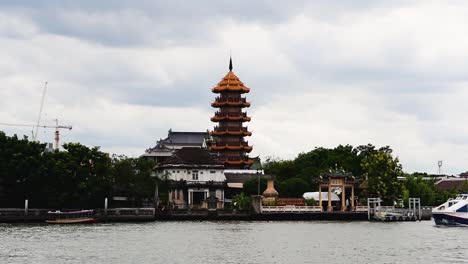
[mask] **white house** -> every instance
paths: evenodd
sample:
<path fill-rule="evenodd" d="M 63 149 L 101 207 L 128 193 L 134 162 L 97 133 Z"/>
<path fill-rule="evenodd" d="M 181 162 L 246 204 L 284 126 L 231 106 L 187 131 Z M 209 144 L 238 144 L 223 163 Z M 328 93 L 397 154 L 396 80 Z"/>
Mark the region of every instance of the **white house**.
<path fill-rule="evenodd" d="M 223 164 L 210 154 L 207 149 L 196 147 L 184 147 L 174 152 L 173 155 L 167 158 L 164 163 L 156 166 L 156 173 L 159 178 L 167 178 L 170 182 L 169 200 L 176 208 L 208 208 L 207 202 L 209 198 L 216 201 L 216 208 L 224 208 L 224 192 L 226 179 L 224 175 L 224 168 Z"/>

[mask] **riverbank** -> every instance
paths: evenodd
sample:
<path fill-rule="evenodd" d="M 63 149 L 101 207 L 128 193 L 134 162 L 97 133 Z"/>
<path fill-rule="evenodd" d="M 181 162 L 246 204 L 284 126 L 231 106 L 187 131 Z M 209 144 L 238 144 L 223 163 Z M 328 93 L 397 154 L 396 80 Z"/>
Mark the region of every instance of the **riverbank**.
<path fill-rule="evenodd" d="M 276 213 L 262 213 L 242 212 L 219 210 L 210 211 L 206 210 L 194 210 L 176 211 L 156 212 L 154 208 L 113 208 L 105 210 L 99 209 L 95 210 L 95 217 L 101 222 L 141 222 L 164 221 L 369 221 L 368 212 L 343 212 L 339 211 L 333 212 L 310 212 L 294 213 L 290 212 Z M 50 209 L 30 209 L 26 212 L 24 209 L 12 208 L 0 209 L 0 222 L 7 223 L 37 223 L 44 222 L 50 217 L 46 214 Z M 430 220 L 431 216 L 427 211 L 423 215 L 422 220 Z M 73 210 L 63 210 L 67 212 Z"/>

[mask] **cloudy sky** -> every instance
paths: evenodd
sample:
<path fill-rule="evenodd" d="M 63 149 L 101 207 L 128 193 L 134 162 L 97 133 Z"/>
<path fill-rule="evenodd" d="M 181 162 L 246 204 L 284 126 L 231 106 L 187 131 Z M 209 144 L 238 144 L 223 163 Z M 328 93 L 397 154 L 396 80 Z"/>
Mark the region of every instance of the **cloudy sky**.
<path fill-rule="evenodd" d="M 248 140 L 254 147 L 253 155 L 293 158 L 299 153 L 318 146 L 333 147 L 341 144 L 391 146 L 407 171 L 437 172 L 437 160 L 444 160 L 442 172 L 455 174 L 468 170 L 468 29 L 468 3 L 464 1 L 279 1 L 131 1 L 1 0 L 0 7 L 0 122 L 32 124 L 36 123 L 44 81 L 49 82 L 42 119 L 44 124 L 52 124 L 57 117 L 63 125 L 73 125 L 73 131 L 62 131 L 63 142 L 79 141 L 87 145 L 97 145 L 107 152 L 137 156 L 167 134 L 169 128 L 179 131 L 204 131 L 215 126 L 208 118 L 215 110 L 209 106 L 215 96 L 210 89 L 227 73 L 229 54 L 232 50 L 235 72 L 252 91 L 247 97 L 252 103 L 249 113 L 253 119 L 248 125 L 254 135 Z M 9 134 L 30 135 L 31 128 L 0 127 Z M 40 141 L 53 141 L 53 130 L 40 129 L 39 136 Z"/>

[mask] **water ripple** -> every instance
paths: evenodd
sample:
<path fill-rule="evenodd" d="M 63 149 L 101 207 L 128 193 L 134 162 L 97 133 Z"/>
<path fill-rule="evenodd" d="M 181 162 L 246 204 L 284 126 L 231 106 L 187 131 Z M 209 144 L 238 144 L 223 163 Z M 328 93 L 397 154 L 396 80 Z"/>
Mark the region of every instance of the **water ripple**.
<path fill-rule="evenodd" d="M 34 224 L 0 224 L 0 263 L 203 263 L 207 264 L 222 263 L 416 263 L 468 263 L 466 254 L 468 247 L 466 240 L 468 233 L 468 228 L 435 228 L 431 221 L 413 223 L 323 222 L 167 222 L 108 224 L 65 226 Z"/>

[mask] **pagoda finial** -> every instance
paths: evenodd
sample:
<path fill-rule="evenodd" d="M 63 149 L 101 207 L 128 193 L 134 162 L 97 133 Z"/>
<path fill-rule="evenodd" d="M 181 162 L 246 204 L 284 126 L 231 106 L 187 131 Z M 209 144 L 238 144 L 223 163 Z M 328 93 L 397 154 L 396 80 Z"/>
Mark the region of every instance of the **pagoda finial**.
<path fill-rule="evenodd" d="M 229 71 L 232 71 L 233 68 L 232 63 L 232 58 L 230 55 L 229 67 Z"/>

